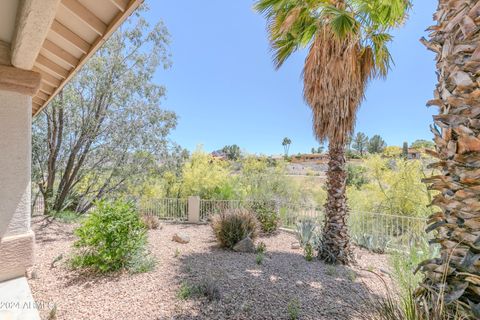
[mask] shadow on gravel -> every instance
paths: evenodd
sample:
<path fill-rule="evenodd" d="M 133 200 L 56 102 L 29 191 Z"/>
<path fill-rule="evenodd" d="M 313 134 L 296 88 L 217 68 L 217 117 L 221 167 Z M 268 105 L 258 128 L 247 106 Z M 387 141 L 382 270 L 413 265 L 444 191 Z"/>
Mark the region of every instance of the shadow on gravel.
<path fill-rule="evenodd" d="M 300 319 L 324 320 L 360 319 L 369 313 L 366 301 L 367 297 L 379 298 L 369 291 L 363 281 L 382 281 L 374 276 L 359 275 L 347 267 L 326 265 L 320 261 L 307 262 L 300 253 L 278 252 L 267 252 L 261 265 L 256 264 L 256 254 L 238 253 L 212 246 L 210 252 L 185 255 L 180 258 L 182 272 L 177 276 L 178 284 L 194 288 L 200 284 L 206 282 L 217 288 L 221 296 L 219 300 L 210 301 L 202 295 L 193 296 L 189 298 L 196 300 L 198 307 L 177 314 L 171 319 L 294 319 L 296 315 Z"/>

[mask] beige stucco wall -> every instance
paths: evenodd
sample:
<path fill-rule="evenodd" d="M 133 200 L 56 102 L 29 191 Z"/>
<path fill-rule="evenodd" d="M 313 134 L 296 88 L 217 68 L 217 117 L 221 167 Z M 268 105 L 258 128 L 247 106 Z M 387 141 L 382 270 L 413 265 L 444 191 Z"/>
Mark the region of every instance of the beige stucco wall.
<path fill-rule="evenodd" d="M 31 97 L 22 94 L 0 90 L 0 239 L 0 281 L 22 274 L 26 266 L 32 262 L 34 238 L 30 228 L 30 209 L 31 191 L 30 187 L 31 165 Z"/>

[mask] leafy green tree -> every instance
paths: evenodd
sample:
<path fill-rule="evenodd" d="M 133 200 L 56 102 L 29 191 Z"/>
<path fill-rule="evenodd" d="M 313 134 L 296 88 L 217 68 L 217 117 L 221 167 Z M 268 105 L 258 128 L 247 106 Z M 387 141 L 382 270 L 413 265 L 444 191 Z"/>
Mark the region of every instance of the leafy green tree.
<path fill-rule="evenodd" d="M 288 157 L 289 151 L 290 146 L 292 142 L 288 137 L 285 137 L 282 142 L 282 146 L 284 147 L 284 153 L 285 157 Z"/>
<path fill-rule="evenodd" d="M 320 146 L 316 148 L 314 147 L 312 147 L 311 152 L 313 154 L 317 153 L 320 154 L 323 152 L 324 148 L 323 146 Z"/>
<path fill-rule="evenodd" d="M 179 197 L 186 197 L 194 195 L 199 196 L 203 199 L 225 199 L 238 198 L 234 191 L 235 178 L 230 176 L 230 165 L 225 161 L 217 160 L 211 155 L 203 151 L 200 146 L 192 153 L 191 157 L 185 164 L 182 171 L 182 177 L 177 185 Z"/>
<path fill-rule="evenodd" d="M 409 0 L 336 0 L 332 1 L 318 0 L 305 1 L 259 0 L 254 7 L 266 16 L 275 66 L 279 68 L 292 53 L 302 48 L 310 47 L 303 70 L 304 88 L 304 98 L 312 110 L 314 132 L 319 142 L 329 141 L 329 169 L 327 173 L 328 200 L 326 206 L 326 216 L 319 256 L 328 262 L 337 262 L 346 264 L 353 260 L 353 255 L 346 224 L 347 209 L 345 193 L 346 186 L 345 149 L 348 138 L 353 133 L 357 110 L 364 96 L 367 84 L 371 78 L 378 76 L 386 76 L 390 66 L 391 58 L 387 45 L 393 37 L 387 32 L 403 23 L 409 4 Z"/>
<path fill-rule="evenodd" d="M 153 82 L 153 77 L 159 66 L 168 67 L 170 63 L 167 48 L 169 37 L 167 30 L 161 22 L 152 27 L 138 14 L 118 29 L 50 104 L 37 118 L 33 125 L 33 157 L 34 178 L 45 200 L 45 210 L 61 211 L 67 208 L 83 213 L 90 208 L 95 200 L 120 191 L 129 183 L 138 179 L 160 160 L 167 150 L 168 142 L 166 137 L 176 124 L 176 114 L 160 109 L 160 102 L 166 90 Z"/>
<path fill-rule="evenodd" d="M 434 142 L 422 139 L 417 139 L 419 140 L 415 140 L 411 145 L 411 148 L 416 149 L 423 149 L 421 148 L 433 149 L 435 146 Z"/>
<path fill-rule="evenodd" d="M 386 146 L 386 144 L 384 140 L 379 135 L 375 135 L 369 140 L 367 148 L 369 153 L 373 154 L 382 153 L 384 150 Z"/>
<path fill-rule="evenodd" d="M 241 151 L 239 146 L 235 144 L 231 145 L 228 145 L 223 147 L 221 150 L 226 156 L 228 160 L 230 160 L 235 161 L 240 159 L 241 155 Z"/>
<path fill-rule="evenodd" d="M 363 133 L 362 132 L 358 132 L 353 138 L 352 143 L 352 148 L 357 151 L 360 156 L 363 156 L 367 150 L 369 141 L 368 137 Z"/>

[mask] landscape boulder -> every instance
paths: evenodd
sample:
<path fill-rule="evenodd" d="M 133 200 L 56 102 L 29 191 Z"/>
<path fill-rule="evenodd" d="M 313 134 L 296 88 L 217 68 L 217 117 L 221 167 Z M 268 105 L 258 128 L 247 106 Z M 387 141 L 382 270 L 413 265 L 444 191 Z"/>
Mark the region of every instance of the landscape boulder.
<path fill-rule="evenodd" d="M 250 237 L 246 237 L 246 238 L 238 242 L 233 248 L 233 250 L 239 252 L 254 253 L 256 250 L 254 243 Z"/>
<path fill-rule="evenodd" d="M 172 238 L 172 242 L 173 241 L 184 244 L 189 243 L 190 239 L 188 235 L 181 233 L 175 233 Z"/>
<path fill-rule="evenodd" d="M 301 248 L 301 246 L 299 242 L 293 242 L 291 245 L 291 249 L 293 249 L 297 250 Z"/>

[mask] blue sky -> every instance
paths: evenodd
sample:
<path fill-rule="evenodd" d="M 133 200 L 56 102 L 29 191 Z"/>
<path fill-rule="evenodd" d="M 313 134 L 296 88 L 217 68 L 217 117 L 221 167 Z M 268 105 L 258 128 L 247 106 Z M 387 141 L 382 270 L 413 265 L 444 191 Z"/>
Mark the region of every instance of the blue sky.
<path fill-rule="evenodd" d="M 160 19 L 164 21 L 171 35 L 172 68 L 168 70 L 158 70 L 155 81 L 166 86 L 167 96 L 162 107 L 175 111 L 179 117 L 178 126 L 170 138 L 191 151 L 199 144 L 203 144 L 205 150 L 212 151 L 228 144 L 237 144 L 247 152 L 260 154 L 282 154 L 281 140 L 287 135 L 292 141 L 291 153 L 308 152 L 314 146 L 319 146 L 312 133 L 310 110 L 303 100 L 301 73 L 306 51 L 297 53 L 278 71 L 274 70 L 268 45 L 264 18 L 252 10 L 253 1 L 237 0 L 233 1 L 217 0 L 201 1 L 151 0 L 148 18 L 152 23 Z M 434 61 L 434 54 L 426 50 L 417 40 L 426 35 L 424 29 L 433 24 L 432 16 L 438 2 L 434 0 L 414 0 L 414 7 L 405 26 L 394 32 L 394 42 L 389 47 L 396 63 L 386 80 L 376 80 L 370 83 L 365 100 L 359 111 L 356 128 L 370 136 L 380 134 L 389 145 L 401 145 L 403 141 L 411 142 L 417 139 L 431 139 L 429 128 L 431 117 L 437 110 L 425 107 L 426 101 L 431 99 L 436 81 Z"/>

